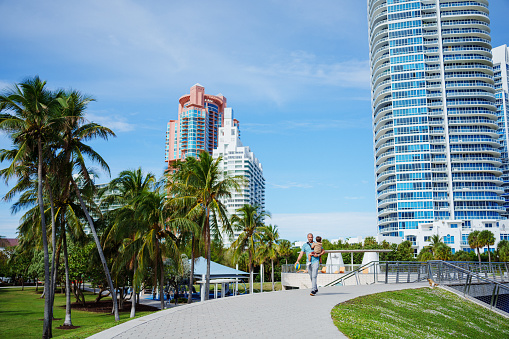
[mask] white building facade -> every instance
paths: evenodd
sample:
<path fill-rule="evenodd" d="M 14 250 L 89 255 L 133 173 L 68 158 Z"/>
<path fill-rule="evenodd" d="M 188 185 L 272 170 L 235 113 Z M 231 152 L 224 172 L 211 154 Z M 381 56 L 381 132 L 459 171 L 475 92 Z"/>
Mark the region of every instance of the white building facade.
<path fill-rule="evenodd" d="M 491 225 L 491 230 L 497 230 L 496 223 L 506 215 L 503 181 L 503 156 L 499 141 L 500 124 L 493 66 L 488 0 L 465 1 L 445 0 L 368 0 L 373 130 L 377 192 L 378 232 L 384 236 L 396 236 L 413 242 L 415 251 L 425 246 L 424 237 L 431 233 L 447 237 L 447 243 L 456 250 L 462 249 L 461 241 L 471 230 Z M 458 225 L 452 228 L 447 225 Z"/>
<path fill-rule="evenodd" d="M 501 215 L 506 219 L 509 215 L 509 161 L 507 141 L 509 138 L 509 126 L 508 113 L 509 109 L 508 98 L 509 88 L 508 84 L 509 66 L 509 50 L 506 44 L 493 49 L 494 80 L 496 93 L 495 94 L 496 99 L 499 133 L 499 140 L 501 147 L 502 169 L 503 173 L 502 177 L 503 181 L 504 195 L 505 202 L 504 207 L 506 211 Z"/>
<path fill-rule="evenodd" d="M 229 199 L 222 201 L 225 205 L 230 216 L 236 213 L 239 208 L 246 204 L 254 206 L 258 206 L 260 211 L 265 210 L 265 180 L 263 176 L 263 169 L 262 165 L 248 146 L 244 146 L 240 139 L 239 122 L 233 118 L 233 112 L 232 108 L 225 108 L 224 113 L 224 125 L 219 130 L 218 146 L 213 152 L 213 158 L 216 159 L 222 155 L 221 170 L 222 172 L 231 176 L 243 176 L 246 180 L 245 185 L 242 185 L 239 192 L 234 191 Z M 230 245 L 230 239 L 223 239 L 226 245 Z M 234 239 L 241 233 L 235 231 Z"/>

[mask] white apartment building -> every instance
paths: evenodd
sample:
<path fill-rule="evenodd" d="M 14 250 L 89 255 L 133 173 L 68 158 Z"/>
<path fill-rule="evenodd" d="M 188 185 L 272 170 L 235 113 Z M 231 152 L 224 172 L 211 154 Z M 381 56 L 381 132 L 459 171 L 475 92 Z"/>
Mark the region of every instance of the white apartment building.
<path fill-rule="evenodd" d="M 243 176 L 246 180 L 246 185 L 242 186 L 239 192 L 232 192 L 231 198 L 223 201 L 230 216 L 236 213 L 237 210 L 245 204 L 249 204 L 255 206 L 259 206 L 260 210 L 265 210 L 265 182 L 262 165 L 248 146 L 243 146 L 240 137 L 239 124 L 237 120 L 233 118 L 233 112 L 232 108 L 224 108 L 224 126 L 219 128 L 219 139 L 217 148 L 213 152 L 213 158 L 216 159 L 220 156 L 222 156 L 221 168 L 223 173 L 233 176 Z M 230 245 L 230 239 L 224 238 L 225 245 Z M 234 236 L 235 238 L 241 233 L 235 232 Z"/>
<path fill-rule="evenodd" d="M 500 241 L 502 220 L 507 217 L 505 184 L 509 182 L 509 170 L 505 179 L 507 121 L 505 105 L 507 96 L 501 90 L 507 78 L 505 63 L 507 54 L 503 47 L 492 52 L 489 12 L 489 1 L 423 0 L 410 1 L 368 0 L 368 11 L 371 75 L 373 129 L 379 234 L 413 241 L 416 252 L 426 245 L 424 238 L 439 233 L 455 251 L 462 249 L 461 241 L 474 229 L 492 228 Z M 505 65 L 497 70 L 497 63 Z"/>
<path fill-rule="evenodd" d="M 460 251 L 464 251 L 468 252 L 473 251 L 468 244 L 468 236 L 472 231 L 479 230 L 490 230 L 494 235 L 496 240 L 494 246 L 490 246 L 490 250 L 494 250 L 501 240 L 509 240 L 509 220 L 443 220 L 420 224 L 418 230 L 412 230 L 412 235 L 408 234 L 404 239 L 412 242 L 416 254 L 425 246 L 430 245 L 431 236 L 438 235 L 443 238 L 443 242 L 451 248 L 453 253 Z M 487 247 L 480 250 L 482 252 L 487 252 Z"/>
<path fill-rule="evenodd" d="M 509 158 L 508 154 L 507 141 L 509 138 L 509 126 L 508 115 L 509 107 L 508 98 L 509 88 L 508 84 L 509 64 L 509 50 L 506 44 L 493 49 L 493 64 L 495 92 L 498 120 L 497 118 L 499 141 L 501 146 L 502 174 L 504 192 L 503 196 L 505 199 L 504 207 L 506 211 L 501 214 L 505 220 L 509 216 Z"/>

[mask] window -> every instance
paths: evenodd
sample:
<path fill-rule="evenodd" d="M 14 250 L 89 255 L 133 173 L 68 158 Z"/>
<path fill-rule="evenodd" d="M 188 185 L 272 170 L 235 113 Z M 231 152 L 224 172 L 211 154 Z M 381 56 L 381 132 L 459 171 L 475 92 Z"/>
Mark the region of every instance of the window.
<path fill-rule="evenodd" d="M 452 224 L 451 223 L 450 228 L 458 228 L 458 224 Z"/>
<path fill-rule="evenodd" d="M 486 223 L 485 226 L 487 228 L 492 228 L 492 223 Z"/>
<path fill-rule="evenodd" d="M 444 243 L 447 244 L 454 244 L 454 236 L 450 236 L 448 233 L 448 235 L 444 237 Z"/>

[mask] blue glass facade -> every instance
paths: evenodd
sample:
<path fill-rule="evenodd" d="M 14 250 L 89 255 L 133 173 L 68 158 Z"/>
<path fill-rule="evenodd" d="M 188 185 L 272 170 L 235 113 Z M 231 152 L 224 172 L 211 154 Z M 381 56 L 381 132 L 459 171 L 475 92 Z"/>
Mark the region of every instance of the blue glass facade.
<path fill-rule="evenodd" d="M 502 183 L 502 165 L 497 118 L 497 107 L 491 47 L 488 1 L 414 0 L 368 0 L 372 101 L 379 233 L 391 235 L 406 229 L 417 229 L 419 224 L 452 219 L 498 219 L 505 213 Z"/>

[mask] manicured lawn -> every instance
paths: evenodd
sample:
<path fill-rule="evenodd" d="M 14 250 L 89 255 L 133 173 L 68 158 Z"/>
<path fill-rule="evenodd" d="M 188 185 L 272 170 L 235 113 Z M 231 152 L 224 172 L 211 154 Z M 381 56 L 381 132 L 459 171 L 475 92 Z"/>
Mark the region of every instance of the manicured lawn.
<path fill-rule="evenodd" d="M 9 288 L 10 289 L 0 289 L 0 338 L 40 338 L 42 334 L 43 322 L 42 320 L 44 311 L 44 299 L 40 299 L 40 294 L 36 294 L 35 288 L 25 288 L 25 290 Z M 65 313 L 65 308 L 59 307 L 65 305 L 65 294 L 57 294 L 55 298 L 54 317 L 62 320 L 53 320 L 53 336 L 63 338 L 84 338 L 100 331 L 116 325 L 113 315 L 107 314 L 73 310 L 72 313 L 72 321 L 74 326 L 80 326 L 80 328 L 71 330 L 60 330 L 55 328 L 63 324 Z M 120 313 L 121 323 L 129 320 L 129 313 Z M 92 293 L 85 292 L 85 296 L 87 301 L 96 299 Z M 152 313 L 150 312 L 138 312 L 138 317 Z"/>
<path fill-rule="evenodd" d="M 438 288 L 423 288 L 421 289 L 386 292 L 357 298 L 338 305 L 332 311 L 333 321 L 340 331 L 350 338 L 496 338 L 509 338 L 509 320 L 472 302 L 467 301 L 451 293 Z"/>

